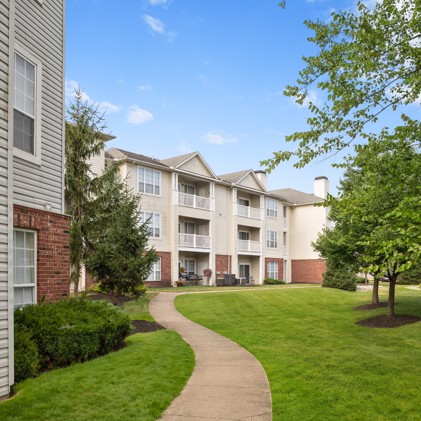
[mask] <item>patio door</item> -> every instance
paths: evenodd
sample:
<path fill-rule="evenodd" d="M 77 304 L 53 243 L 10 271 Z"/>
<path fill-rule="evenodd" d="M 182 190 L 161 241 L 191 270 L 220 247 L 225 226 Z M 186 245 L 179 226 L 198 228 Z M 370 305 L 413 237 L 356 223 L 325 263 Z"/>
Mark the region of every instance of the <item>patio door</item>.
<path fill-rule="evenodd" d="M 250 278 L 250 264 L 239 264 L 239 274 L 240 278 L 246 278 L 248 282 Z"/>

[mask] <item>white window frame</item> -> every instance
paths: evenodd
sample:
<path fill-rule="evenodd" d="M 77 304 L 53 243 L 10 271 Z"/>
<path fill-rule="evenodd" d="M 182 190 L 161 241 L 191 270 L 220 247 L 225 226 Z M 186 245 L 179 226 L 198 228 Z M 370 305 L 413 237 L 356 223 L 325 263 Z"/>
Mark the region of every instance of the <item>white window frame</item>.
<path fill-rule="evenodd" d="M 21 288 L 33 288 L 33 302 L 24 303 L 19 305 L 14 304 L 15 307 L 22 307 L 28 305 L 37 304 L 37 232 L 33 230 L 22 229 L 18 228 L 14 228 L 13 233 L 13 286 L 14 290 Z M 33 241 L 34 245 L 33 252 L 33 261 L 34 279 L 34 283 L 17 283 L 16 280 L 16 262 L 17 264 L 16 251 L 17 251 L 15 237 L 15 232 L 20 232 L 29 233 L 34 236 Z M 23 249 L 25 252 L 28 250 L 25 243 L 25 248 Z M 14 302 L 15 300 L 15 292 L 14 294 Z"/>
<path fill-rule="evenodd" d="M 161 267 L 161 257 L 159 257 L 159 259 L 155 262 L 149 275 L 147 279 L 145 279 L 149 282 L 157 282 L 161 281 L 161 272 L 162 274 Z"/>
<path fill-rule="evenodd" d="M 160 171 L 151 168 L 140 166 L 138 166 L 138 172 L 137 170 L 138 178 L 138 192 L 142 194 L 142 195 L 161 196 L 161 188 L 162 190 L 161 181 L 162 179 Z M 153 188 L 153 192 L 146 192 L 146 184 L 151 184 L 146 182 L 145 178 L 146 172 L 151 172 L 153 181 L 152 184 Z M 144 181 L 141 180 L 141 173 L 143 170 L 143 175 Z M 143 183 L 143 190 L 142 192 L 141 185 Z M 158 180 L 158 183 L 156 183 L 156 176 Z M 155 192 L 158 187 L 158 193 Z"/>
<path fill-rule="evenodd" d="M 269 198 L 267 198 L 266 201 L 266 216 L 272 218 L 278 218 L 278 203 L 275 199 Z"/>
<path fill-rule="evenodd" d="M 266 244 L 267 248 L 277 249 L 278 247 L 278 231 L 274 230 L 266 230 Z"/>
<path fill-rule="evenodd" d="M 150 211 L 141 211 L 140 214 L 140 219 L 142 223 L 146 223 L 148 227 L 149 231 L 149 237 L 157 239 L 161 238 L 161 214 L 156 212 Z M 158 230 L 158 235 L 156 235 L 156 230 Z M 157 222 L 158 219 L 158 224 Z"/>
<path fill-rule="evenodd" d="M 270 261 L 268 262 L 267 263 L 267 277 L 273 279 L 278 279 L 279 273 L 279 267 L 278 262 L 274 261 Z"/>
<path fill-rule="evenodd" d="M 240 206 L 249 207 L 250 207 L 250 199 L 242 197 L 239 197 L 238 199 L 238 203 Z"/>
<path fill-rule="evenodd" d="M 185 268 L 185 272 L 188 274 L 192 271 L 194 275 L 196 272 L 196 259 L 192 258 L 186 258 L 181 261 L 181 266 Z M 193 267 L 193 271 L 189 270 L 189 265 L 192 265 Z"/>
<path fill-rule="evenodd" d="M 15 147 L 13 147 L 13 155 L 22 159 L 29 161 L 38 165 L 41 165 L 41 102 L 42 62 L 27 51 L 18 45 L 16 45 L 14 50 L 13 59 L 13 82 L 12 86 L 13 112 L 15 109 L 23 114 L 27 115 L 25 112 L 15 107 L 15 96 L 16 82 L 15 77 L 16 59 L 16 55 L 18 55 L 35 67 L 35 91 L 34 108 L 35 106 L 34 115 L 34 153 L 32 154 Z M 13 123 L 12 134 L 14 129 L 14 125 Z"/>

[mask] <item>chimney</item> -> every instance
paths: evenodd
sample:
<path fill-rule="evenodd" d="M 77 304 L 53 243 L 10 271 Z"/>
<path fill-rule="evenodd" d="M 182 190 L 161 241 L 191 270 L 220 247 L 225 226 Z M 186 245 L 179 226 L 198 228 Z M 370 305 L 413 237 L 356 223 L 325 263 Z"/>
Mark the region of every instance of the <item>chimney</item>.
<path fill-rule="evenodd" d="M 254 172 L 257 177 L 266 189 L 268 188 L 268 177 L 266 172 L 262 170 L 254 170 Z"/>
<path fill-rule="evenodd" d="M 315 178 L 314 183 L 314 195 L 321 198 L 325 199 L 326 198 L 329 191 L 329 181 L 327 177 L 325 176 L 320 176 Z"/>

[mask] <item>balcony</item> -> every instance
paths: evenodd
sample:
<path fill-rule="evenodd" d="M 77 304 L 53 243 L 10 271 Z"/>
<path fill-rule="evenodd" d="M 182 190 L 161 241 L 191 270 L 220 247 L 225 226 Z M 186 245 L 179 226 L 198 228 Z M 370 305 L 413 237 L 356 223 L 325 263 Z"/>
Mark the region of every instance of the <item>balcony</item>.
<path fill-rule="evenodd" d="M 193 208 L 206 210 L 210 210 L 210 198 L 203 197 L 179 192 L 178 195 L 178 202 L 180 206 L 184 206 Z"/>
<path fill-rule="evenodd" d="M 243 217 L 260 220 L 262 219 L 262 209 L 248 206 L 245 206 L 237 204 L 237 215 Z"/>
<path fill-rule="evenodd" d="M 256 254 L 261 253 L 261 244 L 259 241 L 245 240 L 238 240 L 238 252 L 243 252 L 254 253 Z"/>
<path fill-rule="evenodd" d="M 180 233 L 179 236 L 179 246 L 181 247 L 185 247 L 197 249 L 210 249 L 210 237 L 201 235 L 189 234 Z"/>

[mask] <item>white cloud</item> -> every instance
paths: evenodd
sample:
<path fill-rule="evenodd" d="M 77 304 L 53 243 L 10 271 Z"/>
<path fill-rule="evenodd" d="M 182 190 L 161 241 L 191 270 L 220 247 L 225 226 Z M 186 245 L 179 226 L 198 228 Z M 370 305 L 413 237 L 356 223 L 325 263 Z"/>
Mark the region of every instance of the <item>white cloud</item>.
<path fill-rule="evenodd" d="M 229 143 L 236 143 L 237 139 L 231 135 L 225 133 L 219 132 L 207 132 L 203 137 L 207 142 L 212 144 L 223 145 Z"/>
<path fill-rule="evenodd" d="M 193 150 L 192 146 L 188 143 L 184 141 L 182 141 L 178 146 L 178 151 L 179 149 L 180 153 L 184 154 L 188 153 L 193 152 Z"/>
<path fill-rule="evenodd" d="M 120 105 L 116 105 L 106 101 L 102 101 L 97 104 L 100 111 L 104 113 L 111 113 L 120 111 L 121 107 Z"/>
<path fill-rule="evenodd" d="M 153 86 L 149 85 L 140 85 L 135 89 L 142 92 L 146 91 L 150 91 L 153 90 Z"/>
<path fill-rule="evenodd" d="M 166 32 L 164 23 L 160 20 L 149 15 L 143 15 L 143 19 L 144 21 L 154 33 L 165 34 Z"/>
<path fill-rule="evenodd" d="M 154 6 L 161 5 L 165 5 L 169 3 L 169 0 L 148 0 L 150 5 Z"/>
<path fill-rule="evenodd" d="M 66 97 L 73 98 L 75 97 L 76 92 L 81 90 L 80 86 L 78 82 L 73 80 L 67 80 L 69 81 L 65 81 L 65 93 Z M 82 101 L 90 101 L 90 97 L 83 91 L 82 92 Z"/>
<path fill-rule="evenodd" d="M 137 105 L 133 105 L 129 107 L 129 112 L 127 118 L 128 123 L 135 124 L 142 124 L 151 120 L 154 118 L 152 113 L 137 106 Z"/>
<path fill-rule="evenodd" d="M 295 105 L 300 108 L 308 108 L 310 102 L 315 105 L 317 105 L 321 102 L 320 101 L 316 92 L 312 90 L 309 90 L 305 99 L 302 104 L 297 103 L 295 99 L 291 97 L 290 99 L 294 104 Z"/>

